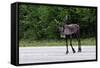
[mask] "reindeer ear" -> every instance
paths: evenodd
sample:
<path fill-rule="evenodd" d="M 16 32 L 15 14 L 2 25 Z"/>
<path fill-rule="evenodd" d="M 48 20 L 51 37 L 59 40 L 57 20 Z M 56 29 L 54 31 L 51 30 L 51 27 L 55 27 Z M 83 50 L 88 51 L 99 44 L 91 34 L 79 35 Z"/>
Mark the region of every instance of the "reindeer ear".
<path fill-rule="evenodd" d="M 66 14 L 65 19 L 68 20 L 68 15 L 67 16 Z"/>
<path fill-rule="evenodd" d="M 59 20 L 58 22 L 57 19 L 54 19 L 54 21 L 58 24 L 59 24 Z"/>

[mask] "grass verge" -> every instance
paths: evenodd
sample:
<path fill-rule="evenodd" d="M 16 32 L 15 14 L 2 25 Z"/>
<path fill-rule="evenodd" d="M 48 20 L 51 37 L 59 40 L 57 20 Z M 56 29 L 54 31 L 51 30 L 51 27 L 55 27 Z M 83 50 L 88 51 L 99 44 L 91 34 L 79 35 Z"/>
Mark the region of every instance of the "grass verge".
<path fill-rule="evenodd" d="M 34 47 L 47 46 L 65 46 L 66 43 L 65 40 L 43 40 L 39 41 L 33 40 L 29 41 L 31 40 L 20 40 L 19 43 L 19 47 Z M 92 45 L 96 45 L 96 41 L 95 38 L 89 38 L 87 39 L 81 39 L 81 45 L 85 45 L 83 46 L 87 45 L 89 46 Z M 77 43 L 78 45 L 77 40 L 74 39 L 72 42 L 73 45 L 77 45 Z M 68 40 L 68 42 L 69 42 L 69 41 Z"/>

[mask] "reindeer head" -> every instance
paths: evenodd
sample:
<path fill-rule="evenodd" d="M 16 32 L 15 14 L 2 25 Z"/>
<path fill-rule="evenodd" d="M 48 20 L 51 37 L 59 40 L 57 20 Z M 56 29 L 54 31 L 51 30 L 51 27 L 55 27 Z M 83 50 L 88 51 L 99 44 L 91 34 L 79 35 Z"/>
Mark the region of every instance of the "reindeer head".
<path fill-rule="evenodd" d="M 64 28 L 63 27 L 59 27 L 59 31 L 60 35 L 61 38 L 65 38 L 64 32 Z"/>

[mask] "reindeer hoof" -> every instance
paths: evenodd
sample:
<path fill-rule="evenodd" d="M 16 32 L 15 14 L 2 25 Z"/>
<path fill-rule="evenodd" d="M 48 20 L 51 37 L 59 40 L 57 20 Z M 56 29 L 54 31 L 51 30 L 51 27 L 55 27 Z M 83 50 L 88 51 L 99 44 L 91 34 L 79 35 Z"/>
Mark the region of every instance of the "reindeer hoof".
<path fill-rule="evenodd" d="M 78 51 L 79 52 L 81 52 L 82 51 L 80 47 Z"/>
<path fill-rule="evenodd" d="M 81 50 L 78 50 L 78 52 L 81 52 Z"/>
<path fill-rule="evenodd" d="M 70 52 L 66 51 L 66 55 L 67 54 Z"/>
<path fill-rule="evenodd" d="M 76 51 L 73 51 L 74 54 Z"/>

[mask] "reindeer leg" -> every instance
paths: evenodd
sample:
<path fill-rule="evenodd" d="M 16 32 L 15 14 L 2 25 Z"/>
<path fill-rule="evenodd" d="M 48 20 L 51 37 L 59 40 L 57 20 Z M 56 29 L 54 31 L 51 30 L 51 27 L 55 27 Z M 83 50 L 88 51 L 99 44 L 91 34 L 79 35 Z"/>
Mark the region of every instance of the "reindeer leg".
<path fill-rule="evenodd" d="M 78 52 L 81 52 L 82 51 L 81 46 L 80 35 L 79 31 L 77 35 L 78 45 Z"/>
<path fill-rule="evenodd" d="M 81 46 L 80 37 L 78 40 L 78 52 L 81 52 L 82 51 Z"/>
<path fill-rule="evenodd" d="M 66 53 L 67 55 L 69 51 L 68 50 L 68 44 L 67 37 L 68 39 L 67 34 L 65 40 L 66 38 L 66 49 L 67 49 Z"/>
<path fill-rule="evenodd" d="M 72 45 L 72 35 L 70 35 L 70 45 L 73 51 L 74 54 L 75 52 L 75 51 Z"/>

